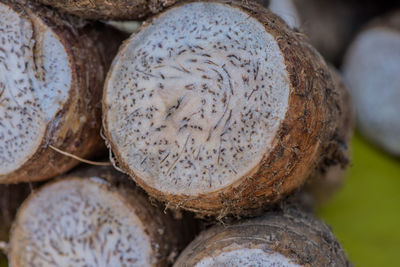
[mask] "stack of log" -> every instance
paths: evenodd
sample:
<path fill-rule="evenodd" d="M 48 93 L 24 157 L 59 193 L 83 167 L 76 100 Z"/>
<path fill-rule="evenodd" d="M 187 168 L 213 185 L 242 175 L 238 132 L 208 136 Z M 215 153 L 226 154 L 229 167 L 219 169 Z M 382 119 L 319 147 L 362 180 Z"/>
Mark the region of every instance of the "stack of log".
<path fill-rule="evenodd" d="M 280 5 L 273 1 L 228 1 L 120 0 L 116 1 L 0 0 L 0 181 L 1 225 L 2 248 L 13 266 L 351 266 L 343 250 L 329 228 L 312 214 L 314 205 L 334 193 L 342 183 L 345 170 L 349 163 L 349 143 L 352 133 L 352 110 L 348 92 L 339 74 L 310 43 L 309 39 L 284 8 L 288 7 L 297 14 L 294 3 Z M 119 31 L 111 25 L 121 26 L 120 20 L 145 22 L 130 24 L 129 33 Z"/>

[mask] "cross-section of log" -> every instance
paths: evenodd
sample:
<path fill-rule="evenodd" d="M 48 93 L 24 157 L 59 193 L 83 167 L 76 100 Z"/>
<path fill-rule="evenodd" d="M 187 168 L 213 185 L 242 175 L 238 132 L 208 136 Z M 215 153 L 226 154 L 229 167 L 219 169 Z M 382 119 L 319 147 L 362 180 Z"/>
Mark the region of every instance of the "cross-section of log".
<path fill-rule="evenodd" d="M 90 0 L 92 1 L 84 0 L 38 0 L 46 5 L 50 5 L 58 9 L 63 12 L 69 13 L 88 19 L 101 19 L 105 20 L 109 19 L 122 20 L 131 20 L 140 19 L 159 12 L 165 8 L 177 2 L 177 0 L 115 0 L 111 1 L 107 0 Z"/>
<path fill-rule="evenodd" d="M 52 150 L 49 145 L 79 156 L 89 156 L 102 145 L 99 136 L 101 121 L 101 106 L 99 105 L 106 68 L 105 49 L 102 44 L 100 33 L 84 22 L 63 17 L 46 8 L 22 1 L 12 1 L 0 0 L 0 171 L 0 183 L 41 180 L 57 175 L 76 165 L 77 161 L 70 159 Z M 113 48 L 115 40 L 109 37 L 107 46 Z M 107 53 L 112 54 L 111 48 Z"/>
<path fill-rule="evenodd" d="M 261 217 L 227 226 L 218 226 L 201 233 L 180 255 L 173 267 L 215 267 L 219 266 L 242 267 L 252 267 L 275 266 L 294 267 L 307 266 L 311 267 L 332 266 L 351 266 L 342 248 L 328 227 L 311 215 L 292 208 L 286 208 L 282 211 L 270 212 Z"/>
<path fill-rule="evenodd" d="M 115 156 L 118 167 L 133 177 L 137 183 L 153 196 L 171 205 L 206 214 L 244 214 L 249 213 L 279 199 L 301 185 L 318 164 L 341 156 L 338 147 L 347 140 L 338 140 L 343 110 L 345 104 L 343 92 L 335 87 L 329 69 L 316 51 L 279 18 L 257 4 L 227 1 L 188 2 L 174 7 L 146 23 L 137 34 L 129 39 L 120 50 L 108 75 L 103 98 L 103 124 L 108 143 Z"/>
<path fill-rule="evenodd" d="M 190 228 L 181 220 L 176 220 L 169 214 L 164 214 L 162 210 L 152 205 L 145 194 L 137 189 L 129 178 L 109 168 L 98 168 L 76 173 L 45 186 L 28 198 L 20 208 L 11 234 L 9 259 L 12 266 L 157 266 L 167 266 L 169 260 L 173 260 L 179 253 L 178 249 L 185 245 L 182 241 L 193 236 L 184 230 Z"/>
<path fill-rule="evenodd" d="M 358 125 L 362 133 L 373 142 L 394 155 L 400 156 L 400 104 L 399 106 L 400 95 L 400 10 L 377 19 L 370 23 L 364 30 L 360 32 L 351 45 L 347 52 L 343 66 L 343 72 L 351 94 L 353 103 L 355 107 Z"/>

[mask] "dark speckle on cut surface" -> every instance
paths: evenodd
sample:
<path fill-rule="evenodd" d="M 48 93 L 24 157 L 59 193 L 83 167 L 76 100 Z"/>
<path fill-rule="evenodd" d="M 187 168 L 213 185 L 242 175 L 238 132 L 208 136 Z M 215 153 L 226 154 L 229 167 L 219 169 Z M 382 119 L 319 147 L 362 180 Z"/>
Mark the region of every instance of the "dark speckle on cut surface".
<path fill-rule="evenodd" d="M 6 4 L 0 3 L 0 175 L 10 173 L 24 163 L 36 150 L 43 138 L 47 120 L 53 117 L 60 106 L 65 100 L 70 82 L 67 57 L 64 48 L 53 32 L 37 21 L 31 20 L 27 17 L 23 17 L 14 11 Z"/>
<path fill-rule="evenodd" d="M 287 109 L 289 90 L 289 81 L 282 54 L 273 37 L 267 33 L 261 24 L 240 11 L 224 5 L 213 3 L 191 3 L 171 10 L 154 20 L 152 24 L 143 29 L 120 53 L 118 62 L 114 67 L 106 88 L 107 119 L 106 124 L 111 138 L 124 162 L 138 177 L 170 192 L 195 194 L 199 192 L 209 192 L 228 185 L 255 167 L 269 148 Z M 160 47 L 159 43 L 165 36 L 169 37 Z"/>
<path fill-rule="evenodd" d="M 150 238 L 144 230 L 142 223 L 129 204 L 109 188 L 109 184 L 98 177 L 83 179 L 66 179 L 50 185 L 37 192 L 27 203 L 22 213 L 18 217 L 18 223 L 12 237 L 13 249 L 18 249 L 10 254 L 21 256 L 16 260 L 26 266 L 130 266 L 134 264 L 138 266 L 151 266 L 153 258 L 153 250 Z"/>

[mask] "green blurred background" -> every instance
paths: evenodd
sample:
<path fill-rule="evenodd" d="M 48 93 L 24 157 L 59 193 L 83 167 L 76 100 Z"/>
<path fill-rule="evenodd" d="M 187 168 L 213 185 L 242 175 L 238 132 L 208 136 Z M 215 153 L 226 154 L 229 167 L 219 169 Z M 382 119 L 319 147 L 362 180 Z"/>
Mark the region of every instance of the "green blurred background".
<path fill-rule="evenodd" d="M 353 157 L 351 167 L 348 172 L 347 179 L 343 187 L 331 201 L 318 208 L 318 215 L 328 223 L 345 249 L 349 258 L 355 267 L 400 266 L 400 159 L 392 157 L 371 144 L 356 132 L 352 142 Z"/>

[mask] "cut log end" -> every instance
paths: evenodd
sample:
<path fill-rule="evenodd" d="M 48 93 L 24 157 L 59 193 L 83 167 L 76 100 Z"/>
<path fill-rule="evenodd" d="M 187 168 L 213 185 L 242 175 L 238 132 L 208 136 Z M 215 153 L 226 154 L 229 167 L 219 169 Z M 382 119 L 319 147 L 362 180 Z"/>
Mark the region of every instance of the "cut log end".
<path fill-rule="evenodd" d="M 45 186 L 34 193 L 26 200 L 19 210 L 11 232 L 9 260 L 13 266 L 52 265 L 68 265 L 73 263 L 78 265 L 91 264 L 113 266 L 167 266 L 169 262 L 173 261 L 179 251 L 195 233 L 193 221 L 185 216 L 186 221 L 173 219 L 172 214 L 163 212 L 161 208 L 152 205 L 142 191 L 138 190 L 127 177 L 109 168 L 103 167 L 82 169 Z"/>
<path fill-rule="evenodd" d="M 123 166 L 129 166 L 129 171 L 157 189 L 172 194 L 196 195 L 213 191 L 228 186 L 257 169 L 262 159 L 272 148 L 272 142 L 287 111 L 290 83 L 282 52 L 273 36 L 267 32 L 261 23 L 243 11 L 218 3 L 191 3 L 173 9 L 160 16 L 131 39 L 120 52 L 107 81 L 104 102 L 107 134 Z"/>
<path fill-rule="evenodd" d="M 33 1 L 18 1 L 0 0 L 0 170 L 0 183 L 32 182 L 47 179 L 66 172 L 78 163 L 78 161 L 57 152 L 52 147 L 81 158 L 89 158 L 104 149 L 104 145 L 99 134 L 101 123 L 101 108 L 99 104 L 106 71 L 121 40 L 120 34 L 103 25 L 86 22 L 80 19 L 61 14 Z"/>
<path fill-rule="evenodd" d="M 217 267 L 222 265 L 220 264 L 225 264 L 222 266 L 257 266 L 255 267 L 269 266 L 298 267 L 302 266 L 296 263 L 292 260 L 287 258 L 283 255 L 265 248 L 261 248 L 253 247 L 250 244 L 249 247 L 243 247 L 236 245 L 231 245 L 233 246 L 224 247 L 222 252 L 218 251 L 216 256 L 210 257 L 206 257 L 196 264 L 195 267 Z"/>
<path fill-rule="evenodd" d="M 327 266 L 350 266 L 344 251 L 328 227 L 313 216 L 290 205 L 284 205 L 281 210 L 271 211 L 260 217 L 242 221 L 230 225 L 220 226 L 215 226 L 199 234 L 194 241 L 185 248 L 174 265 L 176 267 L 197 266 L 195 267 L 237 266 L 283 266 L 287 267 L 308 266 L 312 267 Z"/>
<path fill-rule="evenodd" d="M 391 153 L 396 155 L 400 155 L 400 123 L 398 99 L 400 99 L 400 89 L 399 91 L 400 78 L 399 74 L 400 70 L 400 23 L 398 18 L 397 29 L 387 26 L 383 24 L 378 26 L 368 28 L 359 34 L 352 44 L 346 56 L 343 68 L 345 79 L 348 84 L 357 116 L 357 121 L 361 131 L 371 140 Z M 400 19 L 400 12 L 396 15 Z"/>
<path fill-rule="evenodd" d="M 151 19 L 133 36 L 121 48 L 108 75 L 103 96 L 103 127 L 108 144 L 114 154 L 118 167 L 128 174 L 152 196 L 167 203 L 169 207 L 180 207 L 206 215 L 251 214 L 291 193 L 302 184 L 322 160 L 331 162 L 335 159 L 339 145 L 336 136 L 342 123 L 341 110 L 346 110 L 341 91 L 336 88 L 329 70 L 322 58 L 302 37 L 288 27 L 284 21 L 254 2 L 217 0 L 213 1 L 182 3 Z M 340 140 L 345 145 L 348 140 Z"/>
<path fill-rule="evenodd" d="M 32 157 L 40 146 L 46 131 L 47 124 L 56 115 L 68 98 L 68 94 L 71 84 L 70 62 L 66 49 L 56 34 L 37 17 L 30 12 L 23 14 L 14 10 L 9 6 L 0 2 L 0 17 L 2 22 L 0 26 L 0 38 L 2 42 L 0 52 L 0 175 L 5 175 L 18 169 Z"/>
<path fill-rule="evenodd" d="M 39 265 L 67 265 L 72 262 L 107 262 L 110 266 L 114 266 L 132 263 L 142 266 L 149 266 L 151 263 L 153 251 L 150 239 L 143 224 L 137 216 L 134 209 L 128 205 L 124 201 L 117 193 L 110 191 L 105 182 L 99 178 L 93 178 L 90 180 L 70 179 L 48 186 L 35 196 L 30 199 L 20 212 L 12 235 L 11 261 L 19 266 L 28 266 L 24 263 Z"/>

